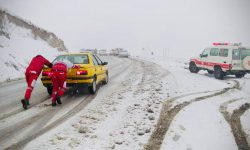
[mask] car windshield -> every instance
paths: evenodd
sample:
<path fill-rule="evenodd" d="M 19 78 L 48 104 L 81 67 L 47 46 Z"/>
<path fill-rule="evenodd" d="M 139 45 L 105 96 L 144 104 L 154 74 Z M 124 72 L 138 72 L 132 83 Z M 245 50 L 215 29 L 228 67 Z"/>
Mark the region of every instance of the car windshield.
<path fill-rule="evenodd" d="M 250 49 L 242 49 L 241 52 L 241 59 L 243 60 L 245 57 L 250 56 Z"/>
<path fill-rule="evenodd" d="M 69 61 L 74 64 L 88 64 L 89 62 L 88 55 L 60 55 L 62 56 L 58 56 L 53 62 L 53 64 L 56 62 L 60 61 L 64 62 L 65 61 Z"/>

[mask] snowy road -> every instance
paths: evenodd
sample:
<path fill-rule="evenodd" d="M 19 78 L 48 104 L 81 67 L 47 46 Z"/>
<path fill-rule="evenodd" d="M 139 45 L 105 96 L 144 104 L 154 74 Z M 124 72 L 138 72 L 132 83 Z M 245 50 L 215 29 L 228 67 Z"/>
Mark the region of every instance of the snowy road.
<path fill-rule="evenodd" d="M 0 88 L 1 99 L 0 97 L 0 149 L 19 149 L 23 148 L 28 150 L 33 149 L 157 149 L 198 150 L 202 149 L 207 150 L 213 149 L 217 150 L 222 149 L 232 150 L 241 149 L 245 150 L 249 149 L 250 136 L 250 80 L 249 75 L 241 79 L 237 79 L 233 77 L 227 77 L 224 81 L 213 79 L 215 78 L 203 71 L 197 74 L 190 73 L 186 68 L 185 62 L 173 60 L 165 61 L 150 58 L 148 62 L 146 58 L 136 59 L 124 59 L 113 57 L 104 57 L 109 63 L 110 82 L 106 85 L 101 87 L 96 95 L 83 94 L 73 95 L 69 91 L 62 99 L 64 105 L 54 108 L 50 107 L 51 101 L 44 88 L 40 84 L 36 87 L 31 100 L 32 106 L 29 110 L 23 111 L 18 100 L 22 98 L 25 88 L 23 81 L 17 81 L 10 84 L 2 85 Z"/>
<path fill-rule="evenodd" d="M 68 118 L 72 116 L 84 108 L 95 96 L 90 95 L 85 93 L 83 94 L 74 95 L 73 96 L 71 92 L 67 92 L 65 96 L 62 99 L 63 105 L 55 108 L 51 108 L 51 99 L 46 90 L 42 85 L 40 81 L 36 86 L 32 94 L 31 100 L 31 108 L 24 112 L 21 106 L 20 100 L 23 96 L 26 88 L 26 84 L 24 80 L 16 81 L 0 86 L 0 91 L 0 148 L 8 148 L 10 149 L 19 147 L 36 137 L 50 129 L 59 124 Z M 119 83 L 120 82 L 117 78 L 125 74 L 127 69 L 131 66 L 132 61 L 128 59 L 123 59 L 113 58 L 109 59 L 110 77 L 111 83 L 103 88 L 111 89 L 117 84 L 116 81 Z"/>

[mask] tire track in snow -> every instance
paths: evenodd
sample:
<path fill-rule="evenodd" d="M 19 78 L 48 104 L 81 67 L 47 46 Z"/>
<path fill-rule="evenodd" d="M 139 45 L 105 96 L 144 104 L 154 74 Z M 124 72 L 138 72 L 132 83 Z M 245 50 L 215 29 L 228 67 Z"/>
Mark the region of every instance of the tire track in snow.
<path fill-rule="evenodd" d="M 6 118 L 10 117 L 23 111 L 23 108 L 19 108 L 19 109 L 13 111 L 5 114 L 0 117 L 0 121 Z M 45 97 L 41 100 L 41 101 L 33 103 L 30 104 L 29 108 L 33 108 L 32 107 L 44 102 L 45 101 L 51 98 L 49 95 Z"/>
<path fill-rule="evenodd" d="M 26 129 L 30 130 L 28 134 L 32 135 L 35 134 L 41 130 L 58 112 L 58 108 L 52 109 L 50 109 L 51 105 L 47 106 L 46 104 L 44 105 L 45 109 L 36 114 L 21 121 L 16 123 L 17 124 L 12 124 L 9 126 L 1 130 L 0 129 L 0 134 L 2 135 L 0 138 L 0 145 L 1 143 L 3 144 L 7 147 L 14 143 L 14 142 L 7 143 L 8 141 L 8 139 L 13 139 L 13 137 L 17 137 L 17 140 L 19 140 L 20 138 L 18 138 Z M 62 100 L 63 104 L 61 107 L 63 108 L 67 107 L 72 104 L 76 102 L 73 101 L 77 99 L 77 97 L 73 99 L 71 99 L 67 98 Z M 81 105 L 81 103 L 84 103 L 85 99 L 89 98 L 87 97 L 89 96 L 84 96 L 81 100 L 78 105 Z M 21 138 L 21 139 L 21 141 L 27 139 L 25 138 Z M 77 105 L 71 109 L 74 110 Z M 38 128 L 34 128 L 35 125 Z M 71 111 L 70 109 L 68 113 Z M 57 120 L 53 121 L 56 122 L 56 121 Z M 28 111 L 30 110 L 25 110 Z"/>
<path fill-rule="evenodd" d="M 244 131 L 241 124 L 240 118 L 245 112 L 246 111 L 250 108 L 250 103 L 245 103 L 242 105 L 237 109 L 236 108 L 230 116 L 229 111 L 228 113 L 227 109 L 228 104 L 235 102 L 241 99 L 235 99 L 224 103 L 220 106 L 220 111 L 223 115 L 225 119 L 228 123 L 230 126 L 235 140 L 239 150 L 250 150 L 250 146 L 247 141 L 247 135 Z"/>
<path fill-rule="evenodd" d="M 67 113 L 44 128 L 43 128 L 35 133 L 31 135 L 27 135 L 25 138 L 18 142 L 6 148 L 6 150 L 20 149 L 24 147 L 25 145 L 26 144 L 34 139 L 39 136 L 45 133 L 55 127 L 62 123 L 69 118 L 73 116 L 80 111 L 85 107 L 94 99 L 96 95 L 89 95 L 77 105 Z"/>
<path fill-rule="evenodd" d="M 166 134 L 170 126 L 170 125 L 175 117 L 182 109 L 191 104 L 195 102 L 197 102 L 213 97 L 223 94 L 227 92 L 232 89 L 238 89 L 240 86 L 238 81 L 234 80 L 233 80 L 235 83 L 236 84 L 232 87 L 225 88 L 212 94 L 207 95 L 205 96 L 201 96 L 193 99 L 189 101 L 186 101 L 180 104 L 175 105 L 172 109 L 171 106 L 173 105 L 173 101 L 177 100 L 177 99 L 186 97 L 189 94 L 181 96 L 178 96 L 169 100 L 164 103 L 163 104 L 161 113 L 157 125 L 150 138 L 148 142 L 145 146 L 144 149 L 147 150 L 159 150 Z M 208 93 L 206 92 L 199 92 L 197 93 L 191 94 L 189 95 L 194 95 L 202 93 Z"/>

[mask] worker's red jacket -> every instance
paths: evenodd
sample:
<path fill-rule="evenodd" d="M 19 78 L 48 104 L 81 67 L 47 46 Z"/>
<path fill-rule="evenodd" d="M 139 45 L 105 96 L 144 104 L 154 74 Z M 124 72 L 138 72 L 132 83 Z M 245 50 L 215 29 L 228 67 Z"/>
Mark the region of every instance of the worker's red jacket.
<path fill-rule="evenodd" d="M 61 71 L 65 73 L 67 72 L 67 64 L 66 64 L 62 62 L 58 62 L 54 64 L 52 68 L 52 71 L 59 71 L 60 72 Z"/>
<path fill-rule="evenodd" d="M 52 65 L 47 59 L 46 60 L 43 56 L 39 55 L 35 57 L 31 60 L 31 61 L 29 65 L 26 70 L 26 74 L 31 72 L 32 73 L 37 74 L 39 77 L 39 73 L 40 74 L 42 70 L 44 65 L 49 66 L 47 67 L 52 67 Z"/>

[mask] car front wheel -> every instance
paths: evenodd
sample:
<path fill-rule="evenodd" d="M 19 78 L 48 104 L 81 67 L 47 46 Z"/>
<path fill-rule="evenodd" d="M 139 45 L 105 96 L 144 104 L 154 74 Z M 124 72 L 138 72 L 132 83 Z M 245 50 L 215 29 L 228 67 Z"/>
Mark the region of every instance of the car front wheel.
<path fill-rule="evenodd" d="M 194 62 L 190 62 L 189 67 L 190 72 L 193 73 L 198 73 L 199 71 L 199 69 Z"/>

